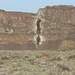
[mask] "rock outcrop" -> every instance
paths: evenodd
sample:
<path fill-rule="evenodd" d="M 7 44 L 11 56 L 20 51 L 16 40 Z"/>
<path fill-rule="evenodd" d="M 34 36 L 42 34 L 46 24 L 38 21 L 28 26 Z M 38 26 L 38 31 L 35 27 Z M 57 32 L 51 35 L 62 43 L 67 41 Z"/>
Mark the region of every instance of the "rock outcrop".
<path fill-rule="evenodd" d="M 0 47 L 1 51 L 2 49 L 19 50 L 27 50 L 25 49 L 33 50 L 37 49 L 44 50 L 55 50 L 59 49 L 60 45 L 63 42 L 61 41 L 67 40 L 71 40 L 75 42 L 75 7 L 73 6 L 60 5 L 58 6 L 51 6 L 53 7 L 47 6 L 44 8 L 39 9 L 37 13 L 36 14 L 32 13 L 16 12 L 9 12 L 2 10 L 0 10 Z M 12 46 L 10 49 L 9 46 Z M 13 43 L 15 44 L 10 44 Z"/>
<path fill-rule="evenodd" d="M 53 50 L 57 49 L 63 40 L 71 40 L 75 41 L 74 38 L 75 40 L 75 7 L 71 6 L 59 5 L 61 6 L 54 6 L 52 7 L 48 6 L 44 8 L 39 9 L 38 13 L 37 14 L 38 17 L 41 18 L 41 22 L 42 20 L 41 25 L 42 27 L 43 25 L 42 30 L 42 34 L 45 39 L 46 40 L 42 42 L 45 42 L 41 44 L 40 49 L 55 49 Z"/>

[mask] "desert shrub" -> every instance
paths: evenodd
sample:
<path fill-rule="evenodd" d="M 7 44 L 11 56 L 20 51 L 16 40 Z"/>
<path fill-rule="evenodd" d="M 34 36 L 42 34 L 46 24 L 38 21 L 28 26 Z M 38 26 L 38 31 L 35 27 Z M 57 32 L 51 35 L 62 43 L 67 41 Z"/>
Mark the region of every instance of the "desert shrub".
<path fill-rule="evenodd" d="M 4 64 L 3 61 L 0 61 L 0 65 Z"/>
<path fill-rule="evenodd" d="M 70 50 L 75 49 L 75 42 L 71 40 L 64 40 L 59 46 L 59 50 Z"/>
<path fill-rule="evenodd" d="M 10 28 L 10 25 L 3 25 L 4 28 Z"/>

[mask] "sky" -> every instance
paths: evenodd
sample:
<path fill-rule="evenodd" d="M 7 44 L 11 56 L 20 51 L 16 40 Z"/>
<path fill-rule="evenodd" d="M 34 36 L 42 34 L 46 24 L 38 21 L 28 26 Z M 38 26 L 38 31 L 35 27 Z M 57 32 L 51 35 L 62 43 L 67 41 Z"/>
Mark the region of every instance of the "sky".
<path fill-rule="evenodd" d="M 47 6 L 60 5 L 74 5 L 75 7 L 75 0 L 0 0 L 0 9 L 2 9 L 6 11 L 11 11 L 24 12 L 31 12 L 29 13 L 33 12 L 31 13 L 37 13 L 37 12 L 39 8 L 43 8 Z"/>

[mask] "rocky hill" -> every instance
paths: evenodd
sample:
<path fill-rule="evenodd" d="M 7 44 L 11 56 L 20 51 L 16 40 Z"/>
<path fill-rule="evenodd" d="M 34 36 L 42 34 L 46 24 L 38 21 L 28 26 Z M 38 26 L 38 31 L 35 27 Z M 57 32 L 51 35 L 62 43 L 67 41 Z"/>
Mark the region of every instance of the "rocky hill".
<path fill-rule="evenodd" d="M 44 8 L 40 8 L 36 14 L 34 13 L 17 12 L 10 12 L 2 10 L 0 10 L 0 49 L 7 50 L 38 50 L 36 49 L 43 50 L 53 50 L 64 49 L 60 47 L 65 47 L 63 46 L 61 46 L 64 41 L 69 41 L 73 42 L 73 46 L 67 49 L 75 49 L 75 7 L 70 5 L 58 5 L 60 6 L 55 6 L 49 7 L 51 6 L 47 6 Z M 71 46 L 71 44 L 67 45 L 66 46 Z"/>

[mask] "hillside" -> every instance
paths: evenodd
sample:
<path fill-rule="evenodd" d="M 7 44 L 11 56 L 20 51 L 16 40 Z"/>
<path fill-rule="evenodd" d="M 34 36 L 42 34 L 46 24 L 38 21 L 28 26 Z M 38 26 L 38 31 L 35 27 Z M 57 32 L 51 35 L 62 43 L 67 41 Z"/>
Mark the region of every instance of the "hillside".
<path fill-rule="evenodd" d="M 36 49 L 43 50 L 58 50 L 63 41 L 65 41 L 66 40 L 75 42 L 75 8 L 74 6 L 66 5 L 61 5 L 57 6 L 47 6 L 44 8 L 40 8 L 36 14 L 34 13 L 17 12 L 10 12 L 2 10 L 0 10 L 0 50 L 38 50 Z M 70 49 L 75 49 L 75 47 L 74 47 Z"/>

